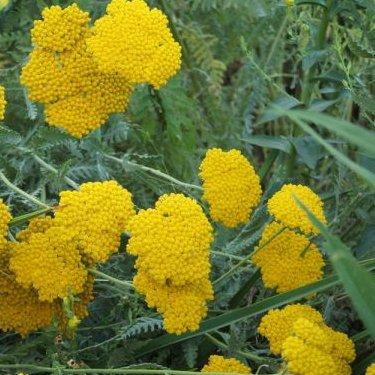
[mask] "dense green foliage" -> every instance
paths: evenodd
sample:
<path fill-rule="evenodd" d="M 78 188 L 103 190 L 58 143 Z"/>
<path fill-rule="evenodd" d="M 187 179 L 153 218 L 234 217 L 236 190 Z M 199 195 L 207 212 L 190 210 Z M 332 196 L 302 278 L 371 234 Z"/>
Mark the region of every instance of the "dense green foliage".
<path fill-rule="evenodd" d="M 146 306 L 141 296 L 99 276 L 95 285 L 95 299 L 90 306 L 90 316 L 79 326 L 76 338 L 56 346 L 54 329 L 33 334 L 24 340 L 14 333 L 0 333 L 0 373 L 13 371 L 1 366 L 19 363 L 58 368 L 73 358 L 81 367 L 102 368 L 129 366 L 161 370 L 167 368 L 183 370 L 201 369 L 210 354 L 218 351 L 248 361 L 253 369 L 263 365 L 259 373 L 277 373 L 279 361 L 269 353 L 266 341 L 256 334 L 261 312 L 310 296 L 312 292 L 319 291 L 313 302 L 331 326 L 348 333 L 356 342 L 357 358 L 353 365 L 353 374 L 362 374 L 368 363 L 375 362 L 373 328 L 375 308 L 371 277 L 357 262 L 371 270 L 375 268 L 375 200 L 375 101 L 374 94 L 375 52 L 375 6 L 373 0 L 297 0 L 292 8 L 277 0 L 152 0 L 148 4 L 161 8 L 169 17 L 174 35 L 183 47 L 183 66 L 178 75 L 158 91 L 146 86 L 138 87 L 126 113 L 113 115 L 105 126 L 78 141 L 62 131 L 45 125 L 42 107 L 28 101 L 26 90 L 19 83 L 20 70 L 31 50 L 30 29 L 44 7 L 54 4 L 67 5 L 73 2 L 66 0 L 11 0 L 0 13 L 0 83 L 6 87 L 8 104 L 4 123 L 0 123 L 0 170 L 18 187 L 48 203 L 57 203 L 58 191 L 70 189 L 69 181 L 82 182 L 115 179 L 132 192 L 137 207 L 150 207 L 161 193 L 180 191 L 199 199 L 200 192 L 149 171 L 144 165 L 190 184 L 199 184 L 197 168 L 208 147 L 238 148 L 251 160 L 261 177 L 264 194 L 262 204 L 245 226 L 232 230 L 217 225 L 212 257 L 212 280 L 216 280 L 248 255 L 259 239 L 261 230 L 268 219 L 263 203 L 286 181 L 302 183 L 312 187 L 324 199 L 329 226 L 317 241 L 327 256 L 326 280 L 278 296 L 264 288 L 252 266 L 246 262 L 221 283 L 215 283 L 216 299 L 209 307 L 209 315 L 198 332 L 178 337 L 164 334 L 160 316 Z M 121 280 L 132 280 L 134 260 L 124 253 L 127 238 L 124 234 L 122 248 L 100 271 Z M 11 208 L 14 217 L 36 210 L 35 205 L 0 182 L 0 195 Z M 78 5 L 96 18 L 103 14 L 107 1 L 77 0 Z M 19 219 L 11 229 L 15 233 L 26 224 Z"/>

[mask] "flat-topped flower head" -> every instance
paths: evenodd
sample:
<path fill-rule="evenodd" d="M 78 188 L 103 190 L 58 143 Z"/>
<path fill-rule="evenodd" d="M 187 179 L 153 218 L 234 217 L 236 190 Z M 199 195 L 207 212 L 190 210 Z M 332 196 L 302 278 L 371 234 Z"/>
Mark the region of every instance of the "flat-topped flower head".
<path fill-rule="evenodd" d="M 84 258 L 85 262 L 91 265 L 106 261 L 110 255 L 114 253 L 118 250 L 121 239 L 121 234 L 127 231 L 130 218 L 135 215 L 134 205 L 133 205 L 131 193 L 116 182 L 111 180 L 102 182 L 90 182 L 82 184 L 78 191 L 64 191 L 60 193 L 60 197 L 59 206 L 56 212 L 54 221 L 56 226 L 64 228 L 68 232 L 75 236 L 79 242 L 80 246 L 80 251 Z"/>
<path fill-rule="evenodd" d="M 321 314 L 313 308 L 307 305 L 294 304 L 292 305 L 288 305 L 284 308 L 271 310 L 262 318 L 258 330 L 259 333 L 267 338 L 269 342 L 271 352 L 277 355 L 281 354 L 283 342 L 293 333 L 293 325 L 295 321 L 303 317 L 313 323 L 318 323 L 322 324 L 324 322 Z"/>
<path fill-rule="evenodd" d="M 347 375 L 351 374 L 349 363 L 353 361 L 355 356 L 354 344 L 345 334 L 335 331 L 324 324 L 312 322 L 304 318 L 300 318 L 294 322 L 291 334 L 282 344 L 282 356 L 287 363 L 288 370 L 292 373 L 298 375 L 318 375 L 322 374 L 333 375 L 340 374 Z"/>
<path fill-rule="evenodd" d="M 5 89 L 4 87 L 0 85 L 0 121 L 3 120 L 4 120 L 5 111 L 6 103 L 7 103 L 5 97 Z"/>
<path fill-rule="evenodd" d="M 254 207 L 259 203 L 262 192 L 259 178 L 250 162 L 243 156 L 239 150 L 233 149 L 227 152 L 218 148 L 214 148 L 207 151 L 206 155 L 200 166 L 200 176 L 203 181 L 204 199 L 209 203 L 211 216 L 213 220 L 220 222 L 227 227 L 232 228 L 240 224 L 244 224 L 248 221 Z"/>
<path fill-rule="evenodd" d="M 52 322 L 53 317 L 56 311 L 56 303 L 43 302 L 39 300 L 37 292 L 30 288 L 25 288 L 16 282 L 16 278 L 9 268 L 9 264 L 10 252 L 8 247 L 6 248 L 0 246 L 0 331 L 13 331 L 18 333 L 24 337 L 30 333 L 42 328 L 48 327 Z"/>
<path fill-rule="evenodd" d="M 167 194 L 160 197 L 156 204 L 154 209 L 142 210 L 130 220 L 129 227 L 131 237 L 128 243 L 127 250 L 130 254 L 138 256 L 135 267 L 139 270 L 147 270 L 148 274 L 157 282 L 163 284 L 168 283 L 176 286 L 183 285 L 208 277 L 210 270 L 209 254 L 210 246 L 213 240 L 212 228 L 202 209 L 194 199 L 186 197 L 182 194 Z"/>
<path fill-rule="evenodd" d="M 307 234 L 318 234 L 319 230 L 311 222 L 304 210 L 300 207 L 295 198 L 299 200 L 316 216 L 318 220 L 325 224 L 326 220 L 324 213 L 323 203 L 319 196 L 312 191 L 309 187 L 301 185 L 286 184 L 268 200 L 268 211 L 275 219 L 275 220 L 292 229 L 298 229 Z"/>
<path fill-rule="evenodd" d="M 88 32 L 88 24 L 90 20 L 89 14 L 79 9 L 77 4 L 74 3 L 64 9 L 57 5 L 46 8 L 42 11 L 43 20 L 35 20 L 33 29 L 31 31 L 32 41 L 36 46 L 55 52 L 61 52 L 75 48 L 76 43 L 86 36 Z"/>
<path fill-rule="evenodd" d="M 255 249 L 255 253 L 252 258 L 253 263 L 261 269 L 262 279 L 265 286 L 272 289 L 275 288 L 279 293 L 288 291 L 303 286 L 321 279 L 323 275 L 324 260 L 316 245 L 310 242 L 308 238 L 291 230 L 284 228 L 282 224 L 276 222 L 272 222 L 266 226 L 258 246 Z"/>
<path fill-rule="evenodd" d="M 26 288 L 32 287 L 37 291 L 40 300 L 51 302 L 58 298 L 63 298 L 71 294 L 77 294 L 83 292 L 83 286 L 87 278 L 87 271 L 83 265 L 80 250 L 80 244 L 77 238 L 63 227 L 51 227 L 43 233 L 36 233 L 31 235 L 26 242 L 13 243 L 11 246 L 12 254 L 10 261 L 10 268 L 15 275 L 17 282 Z"/>
<path fill-rule="evenodd" d="M 64 9 L 56 6 L 43 10 L 44 20 L 36 21 L 32 33 L 35 47 L 29 56 L 29 60 L 22 70 L 21 83 L 26 86 L 30 99 L 45 105 L 46 123 L 64 129 L 75 137 L 79 138 L 98 128 L 106 122 L 111 114 L 124 111 L 128 103 L 133 87 L 127 80 L 116 73 L 104 73 L 99 70 L 97 64 L 92 55 L 87 49 L 86 41 L 91 32 L 88 25 L 89 15 L 81 10 L 74 4 Z"/>
<path fill-rule="evenodd" d="M 213 300 L 213 291 L 209 276 L 210 271 L 209 252 L 213 238 L 211 226 L 202 209 L 196 201 L 181 194 L 167 194 L 160 197 L 153 209 L 142 210 L 130 220 L 129 229 L 131 236 L 127 246 L 127 251 L 131 254 L 137 256 L 136 265 L 137 273 L 133 283 L 138 292 L 145 295 L 146 301 L 149 307 L 154 308 L 163 315 L 165 329 L 170 333 L 181 334 L 185 332 L 197 330 L 201 321 L 207 314 L 207 301 Z"/>
<path fill-rule="evenodd" d="M 209 358 L 208 363 L 202 368 L 201 372 L 203 373 L 214 372 L 225 373 L 232 374 L 230 373 L 246 374 L 251 375 L 251 368 L 242 363 L 234 358 L 226 358 L 222 356 L 216 355 L 211 355 Z"/>
<path fill-rule="evenodd" d="M 148 306 L 151 308 L 156 308 L 158 312 L 162 314 L 164 319 L 164 327 L 168 333 L 173 333 L 179 335 L 189 331 L 196 331 L 199 327 L 201 320 L 205 318 L 207 314 L 207 302 L 213 299 L 213 291 L 212 286 L 208 278 L 203 278 L 181 286 L 175 286 L 168 283 L 160 284 L 148 275 L 147 271 L 139 270 L 133 281 L 134 286 L 138 292 L 144 295 Z"/>
<path fill-rule="evenodd" d="M 93 34 L 88 41 L 88 45 L 96 60 L 101 71 L 109 73 L 117 73 L 133 84 L 142 83 L 148 83 L 158 88 L 164 84 L 180 69 L 181 61 L 181 47 L 174 39 L 168 26 L 168 19 L 158 8 L 150 9 L 144 0 L 112 0 L 107 9 L 107 14 L 96 21 L 92 30 Z"/>

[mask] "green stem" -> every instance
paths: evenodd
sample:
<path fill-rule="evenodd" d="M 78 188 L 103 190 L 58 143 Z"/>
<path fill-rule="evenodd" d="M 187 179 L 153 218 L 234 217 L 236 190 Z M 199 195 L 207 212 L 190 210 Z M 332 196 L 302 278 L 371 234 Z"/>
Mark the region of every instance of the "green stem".
<path fill-rule="evenodd" d="M 227 272 L 213 282 L 213 285 L 217 285 L 219 284 L 234 273 L 235 273 L 237 269 L 238 269 L 251 259 L 252 256 L 257 252 L 265 247 L 275 238 L 283 232 L 286 228 L 287 227 L 283 227 L 266 241 L 265 243 L 260 246 L 254 251 L 244 258 Z"/>
<path fill-rule="evenodd" d="M 263 358 L 257 355 L 253 354 L 249 352 L 240 351 L 236 351 L 236 353 L 240 355 L 257 363 L 268 363 L 273 362 L 268 359 L 264 358 Z M 212 335 L 208 333 L 205 333 L 205 335 L 212 343 L 221 348 L 227 350 L 229 349 L 229 346 L 226 344 L 217 339 Z"/>
<path fill-rule="evenodd" d="M 329 25 L 331 9 L 334 3 L 334 0 L 327 0 L 326 7 L 325 7 L 323 15 L 318 32 L 316 36 L 315 43 L 315 50 L 319 51 L 324 47 L 327 30 Z M 301 100 L 307 107 L 310 103 L 310 102 L 314 86 L 312 80 L 314 76 L 315 72 L 315 67 L 311 67 L 307 72 L 304 79 L 303 88 L 301 96 Z"/>
<path fill-rule="evenodd" d="M 46 162 L 38 156 L 36 154 L 32 154 L 33 158 L 42 166 L 49 171 L 55 174 L 59 174 L 58 170 L 51 165 Z M 79 184 L 78 184 L 67 176 L 64 176 L 64 178 L 65 182 L 73 188 L 77 190 L 79 189 Z"/>
<path fill-rule="evenodd" d="M 0 364 L 0 369 L 16 369 L 27 370 L 42 371 L 46 373 L 57 373 L 74 374 L 78 373 L 89 374 L 133 374 L 146 375 L 150 374 L 173 375 L 195 375 L 201 372 L 191 371 L 185 371 L 164 369 L 160 370 L 152 369 L 144 369 L 136 368 L 138 369 L 124 368 L 100 369 L 84 368 L 78 369 L 57 367 L 55 368 L 39 366 L 28 364 L 14 364 L 10 365 L 6 364 Z M 225 372 L 208 372 L 204 374 L 211 375 L 229 375 Z M 236 373 L 230 374 L 235 375 L 240 375 L 242 374 Z"/>
<path fill-rule="evenodd" d="M 134 288 L 133 284 L 131 282 L 120 280 L 118 279 L 101 272 L 95 269 L 89 269 L 89 272 L 96 276 L 102 277 L 104 279 L 111 282 L 116 285 L 118 285 L 122 287 L 126 287 L 127 289 L 132 288 Z"/>
<path fill-rule="evenodd" d="M 52 207 L 43 202 L 31 195 L 22 190 L 15 185 L 7 179 L 7 178 L 0 170 L 0 178 L 4 183 L 4 184 L 12 190 L 19 194 L 31 202 L 39 206 L 47 209 L 51 211 Z"/>
<path fill-rule="evenodd" d="M 200 186 L 183 182 L 167 174 L 160 171 L 140 164 L 130 161 L 124 160 L 114 157 L 113 156 L 104 154 L 103 156 L 122 165 L 128 165 L 134 167 L 162 178 L 171 182 L 177 185 L 185 188 L 198 190 L 200 191 L 204 190 Z"/>
<path fill-rule="evenodd" d="M 287 19 L 288 19 L 287 15 L 285 15 L 279 29 L 277 34 L 272 44 L 271 48 L 267 57 L 264 64 L 264 69 L 267 67 L 272 58 L 277 46 L 279 43 L 283 33 L 287 24 Z"/>
<path fill-rule="evenodd" d="M 21 224 L 29 221 L 33 218 L 44 214 L 49 212 L 53 210 L 52 206 L 51 208 L 45 208 L 29 213 L 12 218 L 9 223 L 9 227 Z"/>

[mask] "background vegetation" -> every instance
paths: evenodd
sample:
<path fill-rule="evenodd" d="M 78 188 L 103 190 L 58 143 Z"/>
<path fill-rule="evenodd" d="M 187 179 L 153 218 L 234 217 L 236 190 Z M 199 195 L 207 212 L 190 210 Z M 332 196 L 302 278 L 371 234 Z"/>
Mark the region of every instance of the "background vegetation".
<path fill-rule="evenodd" d="M 239 148 L 252 161 L 261 177 L 266 199 L 287 180 L 309 185 L 324 198 L 329 225 L 328 242 L 321 244 L 326 252 L 343 250 L 352 262 L 350 254 L 369 268 L 374 268 L 375 252 L 374 244 L 375 228 L 374 194 L 375 184 L 374 113 L 375 3 L 371 0 L 327 0 L 297 1 L 290 7 L 277 0 L 156 0 L 147 2 L 168 14 L 173 32 L 183 47 L 183 67 L 180 73 L 158 92 L 145 85 L 137 90 L 126 113 L 113 115 L 107 125 L 78 141 L 62 131 L 45 126 L 42 108 L 30 102 L 18 78 L 31 47 L 29 30 L 43 8 L 52 4 L 69 5 L 71 1 L 11 0 L 0 13 L 0 82 L 6 87 L 8 104 L 5 122 L 0 127 L 0 169 L 16 186 L 49 203 L 57 202 L 58 191 L 69 189 L 69 178 L 77 183 L 110 179 L 115 179 L 132 192 L 137 205 L 148 208 L 163 192 L 182 191 L 199 199 L 199 192 L 147 169 L 155 169 L 186 183 L 199 184 L 197 168 L 208 147 Z M 276 296 L 264 288 L 250 265 L 242 261 L 243 266 L 231 271 L 258 241 L 263 226 L 267 219 L 264 206 L 260 206 L 248 225 L 237 230 L 226 230 L 219 226 L 212 256 L 213 268 L 212 281 L 230 271 L 225 283 L 217 282 L 215 303 L 211 304 L 209 316 L 197 333 L 176 338 L 163 333 L 161 318 L 147 307 L 136 293 L 99 277 L 96 283 L 95 298 L 90 307 L 90 316 L 81 324 L 76 338 L 56 345 L 54 330 L 36 333 L 24 340 L 12 333 L 0 334 L 0 373 L 10 373 L 1 364 L 24 363 L 57 368 L 72 359 L 81 367 L 106 368 L 148 363 L 149 368 L 200 369 L 210 354 L 218 351 L 248 360 L 253 368 L 261 367 L 260 373 L 272 373 L 278 366 L 277 360 L 268 354 L 267 345 L 256 333 L 259 313 L 321 290 L 314 301 L 330 325 L 349 334 L 356 342 L 358 355 L 353 367 L 355 374 L 362 374 L 367 364 L 375 360 L 374 343 L 353 306 L 356 292 L 347 288 L 353 274 L 346 275 L 332 260 L 327 267 L 328 276 L 336 268 L 341 282 L 334 276 L 307 288 Z M 122 280 L 131 280 L 133 260 L 121 249 L 101 271 Z M 10 205 L 15 216 L 35 210 L 35 206 L 0 183 L 0 196 Z M 78 5 L 96 17 L 103 14 L 107 1 L 79 0 Z M 368 315 L 374 320 L 374 302 L 368 294 Z M 342 239 L 332 246 L 333 235 Z M 22 223 L 11 228 L 16 232 Z"/>

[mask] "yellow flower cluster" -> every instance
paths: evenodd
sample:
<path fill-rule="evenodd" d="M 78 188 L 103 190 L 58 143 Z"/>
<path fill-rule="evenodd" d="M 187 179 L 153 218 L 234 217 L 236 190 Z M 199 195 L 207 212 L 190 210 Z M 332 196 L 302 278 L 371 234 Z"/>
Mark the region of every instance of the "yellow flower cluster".
<path fill-rule="evenodd" d="M 261 320 L 258 330 L 259 333 L 267 338 L 270 344 L 270 348 L 271 352 L 277 355 L 281 354 L 282 346 L 283 342 L 292 334 L 293 324 L 297 319 L 305 318 L 314 323 L 323 323 L 323 318 L 319 312 L 307 305 L 297 304 L 292 305 L 289 305 L 282 309 L 278 309 L 270 310 Z"/>
<path fill-rule="evenodd" d="M 6 243 L 6 238 L 8 230 L 8 225 L 11 218 L 8 208 L 3 202 L 3 201 L 0 197 L 0 252 L 2 248 Z"/>
<path fill-rule="evenodd" d="M 285 340 L 282 346 L 282 356 L 287 362 L 288 371 L 296 375 L 318 375 L 322 374 L 329 375 L 347 375 L 351 374 L 351 369 L 349 363 L 353 361 L 355 357 L 354 344 L 345 334 L 336 331 L 322 324 L 317 324 L 303 318 L 295 321 L 292 331 L 292 335 Z"/>
<path fill-rule="evenodd" d="M 78 242 L 81 253 L 84 257 L 85 262 L 90 265 L 100 262 L 106 261 L 111 254 L 117 251 L 121 240 L 121 234 L 127 230 L 128 223 L 130 219 L 135 213 L 131 193 L 112 180 L 103 182 L 90 182 L 81 185 L 79 191 L 65 191 L 60 193 L 60 198 L 59 207 L 55 215 L 54 221 L 55 225 L 61 227 L 74 238 Z"/>
<path fill-rule="evenodd" d="M 5 89 L 4 87 L 0 85 L 0 121 L 4 119 L 5 110 L 6 104 L 5 93 Z"/>
<path fill-rule="evenodd" d="M 202 368 L 201 372 L 204 373 L 210 372 L 231 373 L 246 374 L 251 375 L 251 368 L 250 368 L 234 358 L 225 358 L 222 356 L 215 355 L 211 355 L 207 364 Z"/>
<path fill-rule="evenodd" d="M 158 88 L 179 70 L 181 62 L 181 47 L 174 39 L 168 27 L 167 17 L 158 9 L 150 9 L 144 0 L 112 0 L 107 9 L 107 14 L 95 22 L 92 35 L 88 40 L 88 47 L 95 57 L 101 71 L 108 73 L 117 73 L 133 84 L 148 83 Z"/>
<path fill-rule="evenodd" d="M 10 268 L 15 274 L 18 283 L 25 287 L 32 287 L 38 291 L 40 301 L 47 301 L 51 302 L 57 298 L 62 298 L 66 296 L 70 293 L 74 295 L 82 292 L 85 281 L 87 277 L 87 272 L 81 261 L 79 242 L 67 231 L 62 227 L 53 227 L 42 233 L 36 233 L 30 236 L 28 242 L 19 242 L 12 245 L 12 257 L 10 261 Z"/>
<path fill-rule="evenodd" d="M 367 368 L 366 373 L 365 375 L 375 375 L 375 363 L 372 364 Z"/>
<path fill-rule="evenodd" d="M 353 361 L 355 357 L 354 343 L 344 333 L 338 332 L 325 325 L 322 315 L 318 311 L 307 305 L 296 304 L 294 305 L 289 305 L 283 309 L 270 310 L 262 319 L 257 331 L 269 340 L 271 353 L 280 354 L 287 364 L 288 370 L 295 375 L 316 375 L 325 374 L 329 375 L 346 374 L 351 374 L 349 363 Z"/>
<path fill-rule="evenodd" d="M 31 220 L 28 227 L 17 234 L 17 242 L 6 242 L 5 237 L 10 216 L 6 206 L 0 201 L 0 239 L 4 239 L 0 244 L 0 254 L 7 252 L 7 257 L 1 265 L 0 274 L 7 277 L 0 281 L 0 287 L 7 292 L 0 297 L 11 298 L 14 302 L 5 304 L 2 311 L 4 315 L 0 319 L 0 329 L 13 329 L 24 335 L 36 329 L 49 325 L 53 316 L 58 315 L 61 330 L 67 328 L 72 321 L 78 322 L 87 315 L 87 305 L 93 297 L 93 287 L 94 279 L 87 271 L 87 267 L 106 260 L 111 254 L 117 250 L 121 239 L 121 235 L 126 228 L 129 220 L 135 213 L 130 193 L 114 181 L 81 184 L 79 191 L 61 193 L 60 203 L 54 217 L 41 217 Z M 62 305 L 62 300 L 67 297 L 74 297 L 74 302 L 72 307 L 73 319 L 67 320 Z M 37 319 L 29 323 L 25 320 L 27 312 L 31 316 L 38 315 Z M 14 317 L 15 313 L 20 318 L 20 324 Z M 22 314 L 19 309 L 26 310 Z"/>
<path fill-rule="evenodd" d="M 233 149 L 227 152 L 218 148 L 214 148 L 207 151 L 206 155 L 200 166 L 200 176 L 203 181 L 203 187 L 204 191 L 203 198 L 210 204 L 210 212 L 213 220 L 221 222 L 227 227 L 232 228 L 247 222 L 253 209 L 259 202 L 262 192 L 260 184 L 260 180 L 253 167 L 240 151 Z"/>
<path fill-rule="evenodd" d="M 197 329 L 201 320 L 207 313 L 206 301 L 213 299 L 213 292 L 209 277 L 210 270 L 209 255 L 210 246 L 213 239 L 212 228 L 203 211 L 196 201 L 181 194 L 171 194 L 161 196 L 153 209 L 142 210 L 130 220 L 129 227 L 131 235 L 127 248 L 129 253 L 138 257 L 135 266 L 138 272 L 134 279 L 134 285 L 138 291 L 146 296 L 146 301 L 150 307 L 156 307 L 159 312 L 163 314 L 165 327 L 168 332 L 178 334 Z"/>
<path fill-rule="evenodd" d="M 301 207 L 300 208 L 295 198 L 295 197 L 301 201 L 321 222 L 326 223 L 323 207 L 323 203 L 319 196 L 314 193 L 309 187 L 301 185 L 286 184 L 268 200 L 268 209 L 271 215 L 273 215 L 275 219 L 284 225 L 292 229 L 298 229 L 307 234 L 315 233 L 316 235 L 320 231 L 313 225 L 308 217 Z"/>
<path fill-rule="evenodd" d="M 294 6 L 295 0 L 284 0 L 286 6 L 290 7 Z"/>
<path fill-rule="evenodd" d="M 52 6 L 43 10 L 42 13 L 43 20 L 36 20 L 34 23 L 34 27 L 31 32 L 32 42 L 39 47 L 54 52 L 63 52 L 66 50 L 71 50 L 75 48 L 76 44 L 82 40 L 86 36 L 90 19 L 89 14 L 80 10 L 74 2 L 72 5 L 64 9 L 59 6 Z"/>
<path fill-rule="evenodd" d="M 47 123 L 55 126 L 64 128 L 75 137 L 80 137 L 97 128 L 103 124 L 111 113 L 122 111 L 126 106 L 132 91 L 132 87 L 127 80 L 115 74 L 108 74 L 100 72 L 91 54 L 87 51 L 86 40 L 91 33 L 88 24 L 90 19 L 88 13 L 82 11 L 74 4 L 64 9 L 58 6 L 53 6 L 42 11 L 43 19 L 36 21 L 32 33 L 32 39 L 36 47 L 30 55 L 29 61 L 22 71 L 21 81 L 27 88 L 30 99 L 44 104 Z"/>
<path fill-rule="evenodd" d="M 29 288 L 24 288 L 16 282 L 15 277 L 9 269 L 9 258 L 10 254 L 8 250 L 0 249 L 0 313 L 0 329 L 4 331 L 15 331 L 24 336 L 33 331 L 50 325 L 54 314 L 56 310 L 56 306 L 50 303 L 40 301 L 36 292 Z"/>
<path fill-rule="evenodd" d="M 0 199 L 0 330 L 7 331 L 15 331 L 24 336 L 31 332 L 43 327 L 50 325 L 54 314 L 56 310 L 56 306 L 47 302 L 43 302 L 38 299 L 38 295 L 33 289 L 22 287 L 16 280 L 15 276 L 10 269 L 9 264 L 12 254 L 10 244 L 6 240 L 6 236 L 8 229 L 8 224 L 11 217 L 5 204 Z"/>
<path fill-rule="evenodd" d="M 255 265 L 261 269 L 262 279 L 266 287 L 271 288 L 275 288 L 279 293 L 288 291 L 305 285 L 321 279 L 323 274 L 324 261 L 322 256 L 315 244 L 311 243 L 306 237 L 284 228 L 282 224 L 276 222 L 272 222 L 266 226 L 261 238 L 259 245 L 255 250 L 252 260 Z"/>

